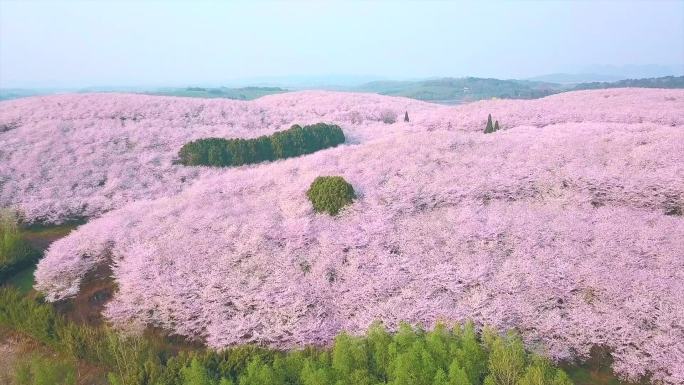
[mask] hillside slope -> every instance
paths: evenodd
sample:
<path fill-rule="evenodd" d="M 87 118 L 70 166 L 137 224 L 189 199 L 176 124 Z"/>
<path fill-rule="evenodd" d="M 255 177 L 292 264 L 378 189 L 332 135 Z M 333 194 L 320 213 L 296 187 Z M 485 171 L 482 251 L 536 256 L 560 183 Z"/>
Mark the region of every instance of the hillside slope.
<path fill-rule="evenodd" d="M 535 99 L 561 92 L 566 91 L 568 87 L 557 84 L 537 81 L 487 78 L 464 77 L 462 78 L 446 78 L 412 81 L 377 81 L 364 84 L 354 89 L 363 92 L 373 92 L 390 96 L 402 96 L 427 101 L 432 101 L 451 104 L 455 104 L 495 98 L 530 99 Z"/>
<path fill-rule="evenodd" d="M 684 201 L 684 90 L 617 89 L 575 92 L 530 101 L 492 100 L 453 108 L 376 95 L 317 92 L 289 93 L 246 102 L 123 95 L 79 95 L 28 99 L 0 104 L 0 122 L 10 129 L 0 134 L 1 185 L 0 204 L 17 206 L 33 221 L 59 222 L 78 215 L 95 218 L 52 246 L 36 271 L 38 286 L 51 301 L 77 294 L 81 278 L 101 263 L 111 263 L 118 290 L 104 313 L 115 325 L 134 329 L 153 324 L 217 347 L 248 342 L 284 347 L 328 343 L 340 329 L 359 332 L 377 319 L 394 328 L 401 320 L 430 326 L 436 322 L 470 319 L 504 329 L 518 327 L 530 347 L 557 359 L 586 356 L 593 344 L 613 349 L 616 371 L 632 378 L 651 373 L 653 378 L 674 384 L 684 382 L 684 259 L 684 222 L 681 212 Z M 350 144 L 298 158 L 232 169 L 184 168 L 171 162 L 183 142 L 205 136 L 252 137 L 297 123 L 321 121 L 342 125 Z M 314 214 L 304 192 L 318 175 L 341 175 L 353 185 L 359 198 L 337 218 Z M 487 136 L 481 132 L 489 112 L 505 129 Z M 388 110 L 400 116 L 408 110 L 411 122 L 381 123 Z"/>

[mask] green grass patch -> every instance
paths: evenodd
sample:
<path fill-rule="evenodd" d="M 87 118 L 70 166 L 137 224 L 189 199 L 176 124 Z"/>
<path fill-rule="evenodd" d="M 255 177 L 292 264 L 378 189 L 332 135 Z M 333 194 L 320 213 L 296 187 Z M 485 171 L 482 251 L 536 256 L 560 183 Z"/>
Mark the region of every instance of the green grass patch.
<path fill-rule="evenodd" d="M 15 364 L 13 376 L 13 384 L 18 385 L 72 385 L 76 384 L 77 373 L 76 364 L 72 360 L 61 357 L 53 357 L 35 354 L 25 357 L 21 357 Z"/>
<path fill-rule="evenodd" d="M 16 272 L 36 262 L 41 253 L 35 249 L 25 240 L 20 232 L 16 216 L 12 211 L 2 211 L 0 214 L 0 284 Z"/>
<path fill-rule="evenodd" d="M 19 271 L 9 277 L 6 281 L 6 283 L 14 287 L 21 293 L 25 295 L 29 294 L 33 289 L 34 283 L 34 273 L 36 269 L 36 265 L 32 265 Z"/>

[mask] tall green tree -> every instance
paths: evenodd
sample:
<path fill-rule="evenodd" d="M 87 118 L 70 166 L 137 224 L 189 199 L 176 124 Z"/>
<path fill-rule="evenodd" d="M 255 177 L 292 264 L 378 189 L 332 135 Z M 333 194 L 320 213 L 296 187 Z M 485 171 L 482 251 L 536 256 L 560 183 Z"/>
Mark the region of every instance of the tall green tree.
<path fill-rule="evenodd" d="M 332 366 L 336 373 L 338 379 L 349 380 L 354 376 L 358 376 L 358 372 L 368 372 L 368 355 L 365 344 L 359 338 L 351 336 L 343 332 L 336 337 L 332 352 Z"/>
<path fill-rule="evenodd" d="M 484 385 L 516 385 L 521 377 L 526 366 L 526 353 L 522 342 L 518 336 L 511 334 L 503 338 L 495 338 L 493 341 L 489 358 L 489 374 L 485 377 Z"/>
<path fill-rule="evenodd" d="M 484 133 L 491 133 L 494 131 L 492 119 L 491 114 L 489 114 L 485 130 L 484 129 Z"/>
<path fill-rule="evenodd" d="M 190 366 L 182 369 L 183 385 L 215 385 L 215 382 L 211 378 L 206 368 L 205 368 L 196 357 L 192 359 Z"/>
<path fill-rule="evenodd" d="M 440 369 L 436 372 L 432 385 L 450 385 L 449 382 L 448 378 L 444 370 Z"/>
<path fill-rule="evenodd" d="M 242 374 L 239 379 L 239 385 L 261 385 L 265 384 L 278 385 L 282 382 L 277 381 L 277 377 L 270 365 L 263 363 L 260 358 L 257 357 L 248 364 L 245 373 Z"/>
<path fill-rule="evenodd" d="M 473 385 L 466 372 L 464 368 L 460 364 L 458 359 L 454 359 L 449 367 L 448 378 L 449 379 L 448 384 L 451 385 Z M 476 384 L 480 382 L 474 383 Z"/>
<path fill-rule="evenodd" d="M 389 334 L 381 323 L 375 322 L 370 327 L 367 333 L 366 343 L 368 347 L 370 358 L 371 371 L 381 380 L 386 382 L 388 378 L 388 369 L 390 365 L 389 345 L 392 343 L 392 336 Z"/>

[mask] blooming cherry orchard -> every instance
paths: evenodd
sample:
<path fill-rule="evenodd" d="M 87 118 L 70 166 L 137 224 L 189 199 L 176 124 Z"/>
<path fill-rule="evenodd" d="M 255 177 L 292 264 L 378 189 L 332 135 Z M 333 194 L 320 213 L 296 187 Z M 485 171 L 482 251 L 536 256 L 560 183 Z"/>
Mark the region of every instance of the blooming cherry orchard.
<path fill-rule="evenodd" d="M 246 342 L 286 348 L 310 344 L 328 344 L 340 330 L 361 333 L 376 319 L 393 329 L 401 320 L 430 327 L 440 320 L 450 322 L 471 319 L 503 329 L 518 328 L 529 347 L 555 359 L 585 358 L 594 344 L 611 348 L 616 372 L 633 379 L 649 374 L 653 379 L 673 384 L 684 382 L 684 145 L 684 90 L 613 89 L 567 93 L 530 101 L 495 100 L 450 107 L 376 95 L 317 92 L 287 93 L 247 102 L 109 94 L 52 96 L 0 103 L 0 124 L 15 127 L 0 134 L 0 204 L 21 209 L 27 221 L 55 223 L 86 215 L 91 221 L 52 245 L 36 271 L 37 287 L 52 301 L 76 295 L 84 277 L 99 265 L 110 264 L 118 290 L 104 311 L 108 320 L 124 329 L 136 330 L 152 324 L 218 348 Z M 203 137 L 255 137 L 297 124 L 307 124 L 322 121 L 341 125 L 348 144 L 296 158 L 235 168 L 185 167 L 171 163 L 184 142 Z M 336 217 L 315 213 L 305 193 L 315 178 L 322 175 L 340 175 L 353 186 L 357 198 Z M 383 123 L 387 110 L 410 113 L 410 122 Z M 499 121 L 503 129 L 487 135 L 482 134 L 489 113 Z"/>

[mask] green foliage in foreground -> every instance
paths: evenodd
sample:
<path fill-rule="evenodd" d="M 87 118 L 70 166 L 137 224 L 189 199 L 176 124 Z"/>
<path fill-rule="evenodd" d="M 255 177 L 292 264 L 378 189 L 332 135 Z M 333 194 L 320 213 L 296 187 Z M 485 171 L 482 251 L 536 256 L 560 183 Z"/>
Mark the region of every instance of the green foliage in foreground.
<path fill-rule="evenodd" d="M 10 285 L 16 288 L 24 295 L 29 294 L 33 289 L 34 283 L 35 285 L 34 275 L 36 268 L 35 264 L 18 271 L 11 275 L 5 280 L 5 284 Z"/>
<path fill-rule="evenodd" d="M 293 157 L 308 154 L 344 143 L 345 137 L 340 126 L 321 123 L 302 127 L 294 124 L 290 129 L 274 133 L 269 136 L 263 136 L 253 139 L 231 139 L 213 138 L 201 139 L 185 144 L 179 152 L 179 160 L 181 164 L 188 166 L 200 165 L 221 167 L 232 166 L 237 166 Z"/>
<path fill-rule="evenodd" d="M 35 354 L 30 356 L 21 358 L 15 363 L 13 377 L 13 385 L 71 385 L 76 384 L 76 368 L 74 363 L 69 360 L 64 361 L 61 357 L 55 358 L 50 358 Z"/>
<path fill-rule="evenodd" d="M 350 204 L 356 196 L 353 187 L 340 176 L 322 176 L 315 179 L 306 193 L 316 212 L 326 212 L 331 215 L 337 215 L 344 206 Z"/>
<path fill-rule="evenodd" d="M 9 211 L 1 210 L 0 213 L 0 284 L 12 273 L 32 263 L 39 257 L 40 253 L 30 247 L 28 243 L 24 241 L 20 234 L 15 214 Z"/>
<path fill-rule="evenodd" d="M 282 352 L 251 346 L 242 346 L 221 351 L 201 350 L 174 353 L 159 347 L 144 338 L 124 337 L 104 327 L 79 326 L 67 321 L 56 313 L 51 305 L 23 296 L 13 288 L 2 288 L 0 292 L 0 325 L 22 332 L 48 345 L 74 359 L 85 360 L 112 370 L 107 378 L 112 385 L 296 385 L 392 384 L 400 385 L 570 385 L 570 381 L 563 371 L 557 369 L 544 359 L 526 352 L 519 337 L 513 333 L 502 337 L 487 328 L 478 335 L 472 323 L 452 328 L 439 325 L 429 332 L 403 324 L 395 334 L 390 334 L 379 324 L 374 324 L 362 338 L 341 333 L 330 349 L 309 348 L 287 352 Z"/>

